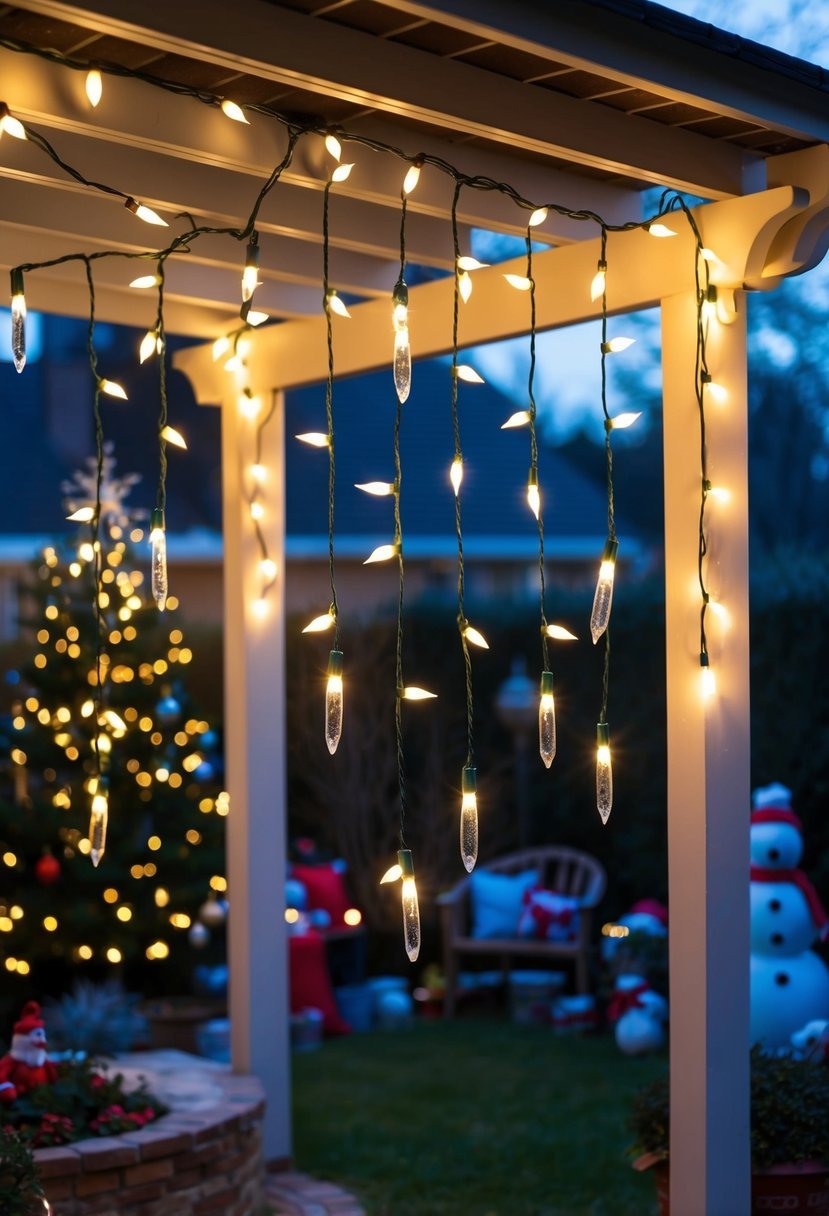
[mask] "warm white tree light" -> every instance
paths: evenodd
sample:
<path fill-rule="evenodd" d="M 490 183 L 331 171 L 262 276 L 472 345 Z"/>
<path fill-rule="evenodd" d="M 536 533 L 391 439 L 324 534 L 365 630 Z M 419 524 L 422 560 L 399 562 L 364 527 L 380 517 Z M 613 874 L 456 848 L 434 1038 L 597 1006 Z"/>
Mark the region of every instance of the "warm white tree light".
<path fill-rule="evenodd" d="M 227 117 L 236 122 L 249 125 L 249 121 L 246 116 L 242 108 L 235 102 L 229 99 L 224 99 L 220 104 L 221 110 Z"/>
<path fill-rule="evenodd" d="M 332 648 L 329 655 L 325 704 L 325 737 L 329 753 L 333 755 L 336 751 L 342 734 L 343 716 L 343 652 Z"/>
<path fill-rule="evenodd" d="M 597 808 L 603 824 L 606 824 L 612 809 L 613 788 L 612 779 L 612 765 L 609 741 L 609 728 L 607 722 L 597 723 L 596 787 Z"/>
<path fill-rule="evenodd" d="M 609 621 L 612 602 L 616 558 L 618 550 L 618 542 L 614 540 L 608 540 L 604 549 L 595 591 L 590 623 L 592 640 L 595 644 L 606 629 Z"/>
<path fill-rule="evenodd" d="M 476 863 L 478 852 L 478 825 L 476 768 L 468 766 L 463 768 L 462 779 L 462 797 L 460 823 L 460 848 L 462 860 L 467 872 L 471 872 Z"/>
<path fill-rule="evenodd" d="M 97 107 L 100 102 L 102 97 L 103 85 L 102 76 L 100 70 L 93 68 L 87 72 L 85 80 L 85 89 L 88 100 L 93 108 Z"/>
<path fill-rule="evenodd" d="M 166 604 L 168 592 L 168 581 L 165 524 L 163 510 L 156 508 L 151 512 L 150 529 L 151 557 L 151 591 L 159 611 L 164 611 Z"/>
<path fill-rule="evenodd" d="M 146 223 L 157 226 L 169 226 L 167 222 L 162 218 L 151 208 L 143 204 L 138 203 L 134 198 L 128 197 L 125 201 L 125 205 L 126 209 Z"/>
<path fill-rule="evenodd" d="M 539 708 L 538 716 L 539 734 L 539 752 L 545 767 L 549 769 L 555 756 L 557 743 L 553 683 L 553 674 L 548 671 L 543 671 L 541 677 Z"/>

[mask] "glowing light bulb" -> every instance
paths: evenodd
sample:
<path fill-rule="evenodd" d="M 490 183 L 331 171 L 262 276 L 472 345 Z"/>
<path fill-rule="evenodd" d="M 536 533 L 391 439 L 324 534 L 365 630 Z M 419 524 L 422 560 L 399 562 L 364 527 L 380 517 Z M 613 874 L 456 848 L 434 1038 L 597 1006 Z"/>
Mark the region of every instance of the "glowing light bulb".
<path fill-rule="evenodd" d="M 706 651 L 700 654 L 700 685 L 702 698 L 705 703 L 709 701 L 716 695 L 716 679 L 715 674 L 709 663 L 709 657 Z"/>
<path fill-rule="evenodd" d="M 412 963 L 417 960 L 420 949 L 420 922 L 417 892 L 411 850 L 402 849 L 397 853 L 402 879 L 402 904 L 404 943 L 408 958 Z"/>
<path fill-rule="evenodd" d="M 97 780 L 95 791 L 92 798 L 88 834 L 90 856 L 93 866 L 97 868 L 105 852 L 108 815 L 108 792 L 107 779 L 101 775 Z"/>
<path fill-rule="evenodd" d="M 606 543 L 602 557 L 599 574 L 595 591 L 590 623 L 592 640 L 594 645 L 605 631 L 609 621 L 612 602 L 616 557 L 618 550 L 618 542 L 610 539 Z"/>
<path fill-rule="evenodd" d="M 709 397 L 718 404 L 722 404 L 727 400 L 728 392 L 724 386 L 714 381 L 709 373 L 702 372 L 701 377 L 701 381 Z"/>
<path fill-rule="evenodd" d="M 603 296 L 606 289 L 606 279 L 607 263 L 603 260 L 598 261 L 598 269 L 591 282 L 591 290 L 590 288 L 591 300 L 594 302 Z"/>
<path fill-rule="evenodd" d="M 259 262 L 260 253 L 257 239 L 251 239 L 247 246 L 246 254 L 241 283 L 241 292 L 243 304 L 251 299 L 258 284 Z"/>
<path fill-rule="evenodd" d="M 308 625 L 303 628 L 302 633 L 312 633 L 325 631 L 332 627 L 335 623 L 335 615 L 330 611 L 326 613 L 316 617 L 311 620 Z"/>
<path fill-rule="evenodd" d="M 618 353 L 627 349 L 635 343 L 635 339 L 620 336 L 613 338 L 608 341 L 601 344 L 601 353 L 608 354 Z"/>
<path fill-rule="evenodd" d="M 248 311 L 246 319 L 248 325 L 255 327 L 259 326 L 269 319 L 269 314 L 263 311 L 255 310 L 252 309 Z"/>
<path fill-rule="evenodd" d="M 422 162 L 416 160 L 408 170 L 404 179 L 402 190 L 403 194 L 407 196 L 413 192 L 419 181 L 422 168 Z"/>
<path fill-rule="evenodd" d="M 453 460 L 450 469 L 449 478 L 456 496 L 458 495 L 463 478 L 463 462 L 461 456 L 456 456 Z"/>
<path fill-rule="evenodd" d="M 340 163 L 331 175 L 332 182 L 340 183 L 348 179 L 354 166 L 353 163 Z"/>
<path fill-rule="evenodd" d="M 268 613 L 268 601 L 263 595 L 253 601 L 252 606 L 252 610 L 257 619 L 264 619 Z"/>
<path fill-rule="evenodd" d="M 221 336 L 215 340 L 212 346 L 212 355 L 213 361 L 217 361 L 227 352 L 230 347 L 230 339 L 226 336 Z M 136 286 L 140 283 L 144 285 L 141 280 L 136 280 L 129 286 Z"/>
<path fill-rule="evenodd" d="M 617 430 L 626 429 L 633 425 L 641 416 L 641 412 L 624 412 L 610 419 L 611 429 Z"/>
<path fill-rule="evenodd" d="M 336 751 L 341 737 L 343 720 L 343 653 L 338 650 L 331 650 L 329 656 L 325 705 L 325 737 L 329 753 L 333 755 Z"/>
<path fill-rule="evenodd" d="M 394 331 L 393 376 L 396 393 L 401 404 L 407 400 L 411 386 L 411 352 L 408 322 L 408 288 L 401 278 L 395 286 L 393 294 L 393 321 Z"/>
<path fill-rule="evenodd" d="M 460 271 L 470 271 L 484 268 L 490 265 L 480 261 L 475 257 L 464 255 L 457 258 L 457 266 Z"/>
<path fill-rule="evenodd" d="M 349 319 L 351 315 L 346 305 L 338 295 L 336 291 L 333 290 L 328 292 L 325 302 L 328 309 L 335 314 L 341 317 Z"/>
<path fill-rule="evenodd" d="M 500 429 L 508 429 L 515 428 L 529 424 L 531 420 L 531 416 L 529 411 L 523 410 L 512 414 L 501 427 Z"/>
<path fill-rule="evenodd" d="M 236 122 L 249 125 L 249 121 L 246 116 L 242 108 L 236 103 L 229 99 L 224 99 L 220 104 L 221 110 L 227 117 Z"/>
<path fill-rule="evenodd" d="M 386 870 L 380 881 L 381 885 L 401 880 L 402 875 L 402 869 L 400 864 L 396 864 Z"/>
<path fill-rule="evenodd" d="M 528 277 L 508 273 L 503 276 L 509 285 L 518 290 L 524 292 L 529 291 L 532 286 L 532 280 Z"/>
<path fill-rule="evenodd" d="M 164 611 L 166 604 L 168 592 L 168 583 L 165 528 L 164 512 L 156 507 L 151 513 L 150 530 L 151 556 L 151 591 L 159 611 Z"/>
<path fill-rule="evenodd" d="M 342 154 L 342 147 L 340 142 L 336 136 L 332 133 L 328 133 L 324 141 L 326 149 L 335 161 L 339 162 Z"/>
<path fill-rule="evenodd" d="M 249 504 L 249 512 L 252 519 L 257 522 L 261 521 L 265 515 L 265 510 L 264 505 L 260 502 L 255 500 Z"/>
<path fill-rule="evenodd" d="M 23 272 L 15 268 L 11 273 L 11 341 L 14 366 L 19 374 L 23 371 L 26 361 L 25 319 L 26 313 Z"/>
<path fill-rule="evenodd" d="M 468 272 L 464 271 L 458 275 L 458 288 L 460 297 L 464 303 L 468 302 L 473 290 L 473 285 L 472 280 Z"/>
<path fill-rule="evenodd" d="M 259 398 L 253 395 L 250 389 L 246 387 L 239 396 L 238 401 L 238 407 L 241 414 L 245 417 L 251 420 L 256 419 L 260 412 L 261 408 L 261 402 Z"/>
<path fill-rule="evenodd" d="M 460 826 L 460 848 L 462 860 L 467 872 L 471 872 L 475 865 L 478 853 L 478 826 L 476 768 L 467 766 L 462 771 L 462 796 Z"/>
<path fill-rule="evenodd" d="M 731 617 L 729 612 L 725 605 L 718 601 L 710 597 L 707 601 L 708 607 L 720 623 L 722 630 L 728 630 L 731 626 Z"/>
<path fill-rule="evenodd" d="M 144 275 L 136 278 L 129 283 L 129 288 L 140 289 L 149 289 L 159 285 L 161 279 L 156 275 Z M 229 340 L 225 338 L 217 341 L 223 341 L 229 346 Z"/>
<path fill-rule="evenodd" d="M 267 479 L 267 469 L 265 465 L 256 463 L 250 466 L 250 473 L 252 480 L 259 485 L 263 485 Z"/>
<path fill-rule="evenodd" d="M 468 383 L 480 384 L 485 383 L 484 379 L 480 376 L 478 372 L 470 366 L 461 364 L 456 367 L 456 375 L 458 379 Z"/>
<path fill-rule="evenodd" d="M 539 752 L 545 767 L 549 769 L 556 754 L 556 728 L 552 673 L 548 671 L 543 671 L 541 677 L 540 697 L 538 718 L 539 730 Z"/>
<path fill-rule="evenodd" d="M 0 102 L 0 134 L 5 133 L 21 140 L 28 139 L 23 124 L 9 113 L 8 107 L 4 102 Z"/>
<path fill-rule="evenodd" d="M 607 722 L 597 723 L 596 789 L 597 808 L 603 824 L 606 824 L 611 812 L 613 793 L 611 754 L 609 744 L 609 728 Z"/>
<path fill-rule="evenodd" d="M 574 634 L 563 626 L 556 624 L 549 624 L 544 627 L 543 632 L 549 637 L 556 640 L 563 640 L 567 641 L 578 640 Z"/>
<path fill-rule="evenodd" d="M 532 212 L 528 221 L 528 227 L 534 227 L 538 226 L 544 222 L 548 215 L 548 209 L 545 205 L 536 209 Z"/>
<path fill-rule="evenodd" d="M 100 70 L 93 68 L 88 71 L 85 80 L 85 89 L 88 100 L 93 108 L 97 107 L 102 97 L 103 86 L 102 77 Z"/>
<path fill-rule="evenodd" d="M 700 247 L 699 253 L 703 260 L 711 264 L 722 264 L 720 259 L 714 251 L 706 247 Z"/>
<path fill-rule="evenodd" d="M 467 622 L 463 622 L 462 633 L 465 639 L 470 643 L 482 649 L 489 649 L 488 643 L 483 635 L 476 629 Z"/>
<path fill-rule="evenodd" d="M 537 521 L 539 519 L 541 502 L 536 470 L 531 468 L 527 488 L 527 502 Z"/>
<path fill-rule="evenodd" d="M 295 435 L 295 438 L 302 442 L 311 446 L 319 448 L 328 447 L 330 444 L 330 435 L 322 433 L 311 432 L 309 433 L 303 433 Z"/>
<path fill-rule="evenodd" d="M 417 686 L 404 686 L 399 694 L 403 699 L 411 701 L 419 701 L 437 698 L 437 694 Z"/>
<path fill-rule="evenodd" d="M 103 378 L 98 381 L 98 387 L 99 391 L 105 394 L 119 399 L 126 400 L 127 395 L 124 389 L 119 383 Z"/>
<path fill-rule="evenodd" d="M 386 561 L 396 556 L 399 552 L 399 543 L 395 543 L 382 545 L 375 548 L 363 564 L 371 564 Z"/>
<path fill-rule="evenodd" d="M 165 425 L 160 432 L 160 438 L 166 442 L 183 450 L 187 450 L 187 445 L 186 441 L 179 431 L 169 425 Z"/>
<path fill-rule="evenodd" d="M 674 230 L 659 222 L 652 222 L 647 225 L 647 230 L 650 235 L 657 238 L 665 238 L 674 237 L 678 234 Z"/>
<path fill-rule="evenodd" d="M 266 580 L 271 581 L 275 579 L 277 574 L 277 566 L 274 560 L 270 558 L 262 558 L 259 563 L 259 571 Z"/>
<path fill-rule="evenodd" d="M 162 218 L 151 208 L 143 204 L 138 203 L 135 199 L 128 197 L 125 201 L 125 205 L 126 209 L 143 221 L 149 224 L 159 226 L 169 226 L 167 222 Z"/>
<path fill-rule="evenodd" d="M 95 516 L 95 508 L 87 506 L 79 508 L 67 517 L 67 521 L 73 522 L 84 523 L 92 522 Z"/>
<path fill-rule="evenodd" d="M 158 352 L 159 338 L 156 330 L 149 330 L 144 336 L 140 344 L 139 351 L 139 358 L 141 365 L 152 355 Z"/>
<path fill-rule="evenodd" d="M 396 488 L 394 483 L 374 481 L 367 483 L 355 483 L 355 487 L 368 494 L 375 496 L 388 496 L 394 494 Z"/>
<path fill-rule="evenodd" d="M 706 479 L 703 483 L 704 496 L 712 498 L 716 501 L 723 503 L 729 502 L 731 498 L 731 492 L 725 487 L 715 485 Z"/>

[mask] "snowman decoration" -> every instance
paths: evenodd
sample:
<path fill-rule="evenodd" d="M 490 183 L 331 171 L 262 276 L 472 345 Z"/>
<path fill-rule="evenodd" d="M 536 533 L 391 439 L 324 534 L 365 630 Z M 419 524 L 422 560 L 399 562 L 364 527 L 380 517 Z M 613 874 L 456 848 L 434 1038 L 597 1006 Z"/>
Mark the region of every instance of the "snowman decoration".
<path fill-rule="evenodd" d="M 616 986 L 608 1008 L 608 1020 L 615 1023 L 615 1037 L 617 1045 L 622 1052 L 629 1055 L 637 1055 L 659 1050 L 665 1042 L 664 1024 L 667 1019 L 668 1007 L 665 998 L 654 991 L 642 975 L 622 974 L 617 979 Z"/>
<path fill-rule="evenodd" d="M 790 807 L 791 791 L 778 783 L 756 790 L 752 800 L 750 839 L 751 873 L 750 895 L 751 989 L 750 1016 L 750 1040 L 772 1049 L 790 1048 L 791 1036 L 812 1020 L 829 1018 L 829 969 L 810 948 L 816 937 L 828 935 L 829 919 L 812 884 L 798 867 L 803 845 L 800 822 Z"/>

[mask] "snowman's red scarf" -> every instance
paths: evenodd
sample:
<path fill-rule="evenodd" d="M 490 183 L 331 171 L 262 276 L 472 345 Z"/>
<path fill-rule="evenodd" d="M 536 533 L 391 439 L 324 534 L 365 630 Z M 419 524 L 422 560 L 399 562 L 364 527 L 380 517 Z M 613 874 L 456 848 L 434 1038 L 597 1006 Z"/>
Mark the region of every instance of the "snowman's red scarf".
<path fill-rule="evenodd" d="M 613 1022 L 620 1019 L 622 1015 L 632 1009 L 645 1007 L 644 1003 L 639 998 L 650 989 L 648 983 L 644 982 L 629 989 L 616 990 L 613 994 L 607 1008 L 607 1020 Z"/>
<path fill-rule="evenodd" d="M 774 869 L 751 866 L 750 877 L 753 882 L 764 882 L 793 883 L 800 889 L 807 901 L 812 917 L 820 933 L 821 940 L 825 940 L 829 935 L 829 918 L 817 892 L 805 873 L 798 869 Z"/>

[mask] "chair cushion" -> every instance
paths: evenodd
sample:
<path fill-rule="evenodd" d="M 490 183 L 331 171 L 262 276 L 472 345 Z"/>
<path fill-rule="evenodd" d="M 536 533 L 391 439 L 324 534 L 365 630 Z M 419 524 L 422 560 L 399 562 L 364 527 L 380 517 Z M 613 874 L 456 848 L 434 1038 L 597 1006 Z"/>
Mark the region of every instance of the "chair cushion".
<path fill-rule="evenodd" d="M 514 938 L 517 934 L 519 921 L 525 894 L 539 882 L 539 872 L 534 868 L 512 875 L 490 872 L 483 868 L 474 870 L 470 877 L 472 920 L 472 937 L 478 939 Z"/>
<path fill-rule="evenodd" d="M 534 938 L 555 942 L 571 942 L 577 940 L 579 932 L 579 914 L 580 902 L 576 897 L 565 896 L 553 891 L 537 887 L 527 891 L 524 896 L 523 906 L 518 923 L 518 935 L 523 938 Z"/>

